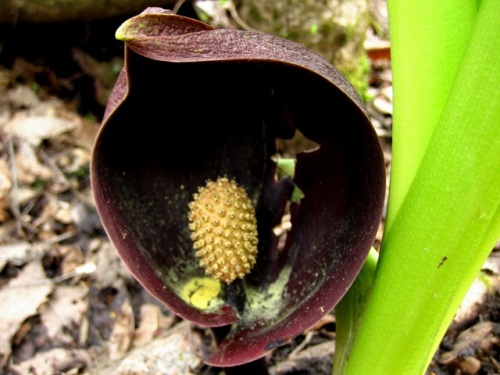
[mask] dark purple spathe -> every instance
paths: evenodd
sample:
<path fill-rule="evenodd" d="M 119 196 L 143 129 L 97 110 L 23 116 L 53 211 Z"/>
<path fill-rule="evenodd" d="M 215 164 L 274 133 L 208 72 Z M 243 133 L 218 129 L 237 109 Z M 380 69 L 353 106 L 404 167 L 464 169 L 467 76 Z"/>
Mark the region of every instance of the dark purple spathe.
<path fill-rule="evenodd" d="M 216 30 L 205 24 L 155 8 L 150 8 L 143 13 L 125 22 L 116 35 L 125 42 L 125 65 L 110 97 L 103 124 L 93 150 L 91 173 L 95 201 L 108 236 L 135 277 L 148 291 L 181 317 L 205 326 L 233 325 L 230 332 L 207 362 L 217 366 L 233 366 L 256 359 L 308 329 L 333 308 L 355 279 L 374 239 L 382 212 L 385 188 L 385 172 L 382 151 L 361 100 L 352 87 L 333 67 L 311 51 L 295 43 L 265 34 L 235 30 Z M 209 179 L 214 180 L 221 176 L 233 177 L 247 192 L 255 205 L 259 232 L 259 251 L 256 266 L 246 278 L 226 288 L 220 306 L 205 310 L 189 305 L 179 295 L 179 285 L 184 279 L 204 275 L 193 250 L 188 227 L 187 210 L 193 193 Z M 321 146 L 317 151 L 298 154 L 294 179 L 275 180 L 276 138 L 290 139 L 297 130 Z M 291 203 L 292 228 L 284 247 L 278 247 L 273 229 L 279 222 L 295 185 L 305 194 L 299 203 Z"/>

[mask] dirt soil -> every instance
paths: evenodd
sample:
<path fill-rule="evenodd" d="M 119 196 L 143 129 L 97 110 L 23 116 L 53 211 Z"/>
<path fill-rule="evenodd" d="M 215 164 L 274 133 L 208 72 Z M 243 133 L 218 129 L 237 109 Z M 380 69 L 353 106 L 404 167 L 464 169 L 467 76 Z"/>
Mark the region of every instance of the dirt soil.
<path fill-rule="evenodd" d="M 102 117 L 106 101 L 122 62 L 123 44 L 114 39 L 115 30 L 127 16 L 112 19 L 43 25 L 39 24 L 0 25 L 0 316 L 0 374 L 220 374 L 222 370 L 205 366 L 202 360 L 214 346 L 209 332 L 177 317 L 150 296 L 127 271 L 107 238 L 98 218 L 90 190 L 89 167 L 91 148 Z M 500 247 L 496 245 L 441 343 L 429 370 L 429 374 L 500 374 Z M 271 374 L 330 374 L 335 343 L 335 314 L 333 310 L 312 329 L 267 356 Z M 371 34 L 366 42 L 371 65 L 368 107 L 383 146 L 389 173 L 391 157 L 392 81 L 387 41 Z M 185 15 L 194 16 L 188 8 Z M 375 245 L 380 246 L 380 234 Z"/>

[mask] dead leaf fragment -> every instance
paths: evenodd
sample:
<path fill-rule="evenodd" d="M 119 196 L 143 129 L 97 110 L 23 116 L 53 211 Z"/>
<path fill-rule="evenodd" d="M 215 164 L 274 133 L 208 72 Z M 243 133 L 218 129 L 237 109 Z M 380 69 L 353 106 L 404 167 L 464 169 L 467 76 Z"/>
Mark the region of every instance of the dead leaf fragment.
<path fill-rule="evenodd" d="M 109 358 L 114 359 L 121 358 L 130 348 L 134 334 L 134 325 L 135 323 L 133 311 L 128 294 L 123 292 L 116 296 L 117 300 L 123 301 L 117 310 L 111 312 L 114 318 L 112 330 L 107 344 L 109 351 Z"/>
<path fill-rule="evenodd" d="M 380 90 L 380 95 L 379 95 L 373 100 L 373 104 L 376 110 L 381 113 L 384 114 L 388 115 L 392 115 L 393 111 L 392 92 L 392 86 L 388 86 Z"/>
<path fill-rule="evenodd" d="M 500 253 L 498 252 L 492 252 L 483 265 L 482 269 L 490 272 L 497 275 L 500 275 Z"/>
<path fill-rule="evenodd" d="M 474 357 L 470 356 L 464 358 L 459 361 L 459 366 L 463 374 L 474 375 L 474 374 L 478 374 L 481 369 L 481 361 L 478 359 Z"/>
<path fill-rule="evenodd" d="M 75 129 L 78 124 L 74 121 L 64 118 L 52 116 L 31 116 L 24 113 L 18 113 L 6 124 L 5 129 L 7 133 L 24 140 L 33 146 L 37 146 L 45 139 L 50 139 Z"/>
<path fill-rule="evenodd" d="M 475 320 L 478 316 L 481 305 L 485 303 L 488 293 L 488 287 L 480 278 L 476 278 L 473 283 L 469 289 L 460 306 L 456 313 L 452 323 L 453 326 L 463 326 Z"/>
<path fill-rule="evenodd" d="M 27 242 L 17 242 L 15 243 L 0 245 L 0 271 L 2 271 L 7 263 L 11 262 L 10 263 L 16 266 L 20 266 L 24 264 L 29 260 L 30 256 L 30 249 L 31 245 Z"/>
<path fill-rule="evenodd" d="M 4 159 L 0 159 L 0 195 L 5 195 L 12 187 L 12 182 L 10 177 L 11 173 L 10 168 L 6 160 Z"/>
<path fill-rule="evenodd" d="M 335 349 L 335 341 L 327 341 L 313 346 L 312 346 L 302 351 L 292 358 L 287 359 L 278 363 L 269 369 L 270 375 L 284 375 L 294 373 L 326 374 L 331 372 L 333 354 Z"/>
<path fill-rule="evenodd" d="M 37 106 L 40 104 L 40 100 L 36 94 L 30 86 L 26 85 L 17 85 L 11 89 L 7 91 L 7 96 L 9 101 L 14 108 L 32 108 Z"/>
<path fill-rule="evenodd" d="M 202 360 L 198 349 L 202 346 L 198 335 L 194 333 L 189 322 L 183 321 L 175 326 L 166 336 L 155 340 L 148 345 L 139 349 L 132 351 L 120 364 L 117 369 L 116 374 L 123 375 L 146 374 L 145 373 L 164 375 L 185 374 L 192 374 L 195 369 L 201 365 Z"/>
<path fill-rule="evenodd" d="M 37 179 L 43 181 L 49 180 L 53 176 L 53 172 L 45 165 L 40 161 L 33 145 L 26 141 L 21 140 L 17 142 L 17 152 L 15 158 L 15 170 L 17 183 L 29 185 L 33 184 Z"/>
<path fill-rule="evenodd" d="M 144 346 L 153 341 L 156 337 L 161 336 L 163 332 L 170 328 L 174 323 L 176 315 L 168 313 L 166 314 L 162 313 L 161 308 L 158 304 L 150 302 L 145 302 L 140 308 L 137 327 L 134 334 L 133 344 L 133 348 L 139 348 Z"/>
<path fill-rule="evenodd" d="M 159 328 L 159 318 L 161 314 L 160 308 L 156 305 L 151 303 L 147 303 L 142 305 L 140 309 L 139 324 L 135 331 L 133 343 L 134 347 L 139 347 L 143 346 L 152 341 Z"/>
<path fill-rule="evenodd" d="M 40 309 L 41 318 L 47 330 L 47 335 L 58 342 L 70 345 L 75 340 L 72 336 L 75 330 L 79 327 L 84 316 L 88 308 L 88 299 L 86 298 L 88 293 L 88 288 L 82 281 L 76 285 L 69 286 L 63 285 L 59 285 L 54 291 L 49 300 Z"/>
<path fill-rule="evenodd" d="M 500 324 L 489 321 L 478 323 L 460 333 L 451 351 L 442 354 L 439 360 L 439 363 L 444 364 L 449 364 L 457 359 L 472 356 L 479 350 L 487 350 L 493 345 L 499 343 L 498 334 L 500 331 Z"/>
<path fill-rule="evenodd" d="M 46 282 L 47 279 L 39 259 L 34 259 L 22 269 L 16 278 L 0 290 L 0 308 L 2 319 L 0 319 L 0 330 L 3 334 L 0 337 L 0 367 L 3 367 L 11 354 L 11 340 L 21 326 L 25 319 L 36 314 L 39 306 L 47 300 L 47 296 L 53 291 L 53 285 Z"/>
<path fill-rule="evenodd" d="M 77 371 L 88 367 L 91 362 L 91 358 L 87 350 L 82 349 L 80 350 L 75 349 L 71 350 L 60 348 L 55 348 L 46 352 L 42 352 L 35 355 L 34 357 L 19 364 L 11 366 L 12 370 L 16 371 L 20 374 L 29 374 L 44 375 L 81 373 Z M 32 371 L 36 368 L 36 372 Z"/>

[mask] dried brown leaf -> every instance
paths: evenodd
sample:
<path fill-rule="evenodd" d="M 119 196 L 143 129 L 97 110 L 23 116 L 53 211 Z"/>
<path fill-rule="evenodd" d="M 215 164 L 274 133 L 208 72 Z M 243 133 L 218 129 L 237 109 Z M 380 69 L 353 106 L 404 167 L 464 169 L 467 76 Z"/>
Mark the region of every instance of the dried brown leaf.
<path fill-rule="evenodd" d="M 33 146 L 38 146 L 44 139 L 50 139 L 75 129 L 78 125 L 77 121 L 55 116 L 33 116 L 19 111 L 5 126 L 5 131 L 11 135 L 24 140 Z"/>
<path fill-rule="evenodd" d="M 30 259 L 31 255 L 30 249 L 31 245 L 27 242 L 17 242 L 8 244 L 0 245 L 0 271 L 2 271 L 6 264 L 9 262 L 14 265 L 19 266 L 23 265 Z"/>
<path fill-rule="evenodd" d="M 482 268 L 484 270 L 491 272 L 491 273 L 496 275 L 500 275 L 500 253 L 498 252 L 492 252 L 488 258 L 485 262 Z"/>
<path fill-rule="evenodd" d="M 170 315 L 166 316 L 162 314 L 160 306 L 153 303 L 145 303 L 140 308 L 139 323 L 134 335 L 133 346 L 137 348 L 141 347 L 151 342 L 159 333 L 172 325 L 175 319 L 174 315 Z"/>
<path fill-rule="evenodd" d="M 17 144 L 17 152 L 15 156 L 15 173 L 18 185 L 24 184 L 25 185 L 31 185 L 38 179 L 43 181 L 48 180 L 53 177 L 53 172 L 39 160 L 33 145 L 25 141 L 19 141 Z"/>
<path fill-rule="evenodd" d="M 116 284 L 116 280 L 123 279 L 134 281 L 128 270 L 120 259 L 115 249 L 108 241 L 104 241 L 100 246 L 98 252 L 97 250 L 89 257 L 88 261 L 93 262 L 98 267 L 94 275 L 94 283 L 97 288 L 101 288 Z"/>
<path fill-rule="evenodd" d="M 335 349 L 335 341 L 327 341 L 320 344 L 315 345 L 305 349 L 292 358 L 287 359 L 278 363 L 274 366 L 270 368 L 270 374 L 273 375 L 296 373 L 327 374 L 331 372 L 333 353 Z"/>
<path fill-rule="evenodd" d="M 159 374 L 192 374 L 202 363 L 201 355 L 199 351 L 201 344 L 199 336 L 193 331 L 190 323 L 183 321 L 175 326 L 165 337 L 157 339 L 146 346 L 132 351 L 119 365 L 115 373 L 121 375 L 126 375 L 150 373 Z"/>
<path fill-rule="evenodd" d="M 71 344 L 73 343 L 73 331 L 79 327 L 88 308 L 88 286 L 81 282 L 73 286 L 60 285 L 55 289 L 49 300 L 40 309 L 41 318 L 47 330 L 47 335 L 51 338 L 56 339 L 56 341 Z"/>
<path fill-rule="evenodd" d="M 5 159 L 0 159 L 0 222 L 3 222 L 7 220 L 9 216 L 8 211 L 9 213 L 8 196 L 12 187 L 11 172 L 8 163 Z"/>
<path fill-rule="evenodd" d="M 5 194 L 10 190 L 12 186 L 11 173 L 10 168 L 6 160 L 4 159 L 0 159 L 0 196 Z"/>
<path fill-rule="evenodd" d="M 439 363 L 444 364 L 450 364 L 458 358 L 472 356 L 480 349 L 487 350 L 493 345 L 498 343 L 498 339 L 497 335 L 500 330 L 500 324 L 488 321 L 484 322 L 480 322 L 460 333 L 451 351 L 442 354 L 439 359 Z"/>
<path fill-rule="evenodd" d="M 109 357 L 112 359 L 117 359 L 122 357 L 130 348 L 134 334 L 134 327 L 135 323 L 133 310 L 130 301 L 128 294 L 125 291 L 124 285 L 117 297 L 123 301 L 117 310 L 112 312 L 115 318 L 113 322 L 112 332 L 107 343 L 109 351 Z"/>
<path fill-rule="evenodd" d="M 62 348 L 55 348 L 46 352 L 42 352 L 35 355 L 34 357 L 19 364 L 11 366 L 11 369 L 20 374 L 27 374 L 46 375 L 80 373 L 76 370 L 87 368 L 89 366 L 92 360 L 88 351 L 83 349 L 80 350 L 76 349 L 70 350 Z M 32 371 L 36 368 L 36 372 Z"/>
<path fill-rule="evenodd" d="M 478 316 L 481 305 L 485 303 L 488 293 L 488 286 L 480 278 L 476 278 L 476 279 L 470 287 L 454 317 L 452 324 L 454 326 L 462 327 L 475 320 Z"/>
<path fill-rule="evenodd" d="M 0 310 L 2 318 L 0 321 L 0 367 L 4 365 L 11 353 L 11 340 L 22 324 L 25 319 L 37 313 L 38 307 L 47 300 L 47 296 L 53 291 L 53 284 L 47 283 L 47 279 L 39 259 L 34 259 L 24 267 L 15 279 L 11 280 L 8 285 L 0 290 Z"/>
<path fill-rule="evenodd" d="M 8 100 L 12 106 L 17 109 L 23 108 L 27 108 L 27 109 L 35 107 L 40 104 L 40 100 L 36 94 L 30 86 L 26 85 L 17 85 L 11 89 L 7 91 Z"/>

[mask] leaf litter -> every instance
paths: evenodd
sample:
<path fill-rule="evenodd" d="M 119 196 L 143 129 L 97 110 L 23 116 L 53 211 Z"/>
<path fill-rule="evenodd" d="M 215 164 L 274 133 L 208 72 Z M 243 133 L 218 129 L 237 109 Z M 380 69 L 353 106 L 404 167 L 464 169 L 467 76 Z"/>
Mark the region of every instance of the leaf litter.
<path fill-rule="evenodd" d="M 46 283 L 47 279 L 42 266 L 40 259 L 34 259 L 21 269 L 17 276 L 9 281 L 0 291 L 0 310 L 2 313 L 2 318 L 0 321 L 0 331 L 2 334 L 0 337 L 0 366 L 5 367 L 12 352 L 12 341 L 15 335 L 18 334 L 23 322 L 28 318 L 36 314 L 40 305 L 47 301 L 49 295 L 53 290 L 53 284 Z M 19 340 L 19 336 L 15 339 Z"/>
<path fill-rule="evenodd" d="M 89 171 L 90 151 L 99 126 L 97 117 L 80 115 L 74 102 L 65 101 L 32 84 L 41 68 L 20 57 L 13 64 L 12 70 L 0 69 L 0 316 L 0 374 L 166 374 L 219 374 L 220 370 L 207 367 L 202 361 L 213 345 L 208 331 L 176 317 L 144 291 L 127 270 L 106 237 L 97 215 L 90 190 Z M 428 374 L 500 374 L 499 352 L 500 290 L 500 246 L 497 245 L 468 294 L 444 338 L 429 368 Z M 335 334 L 335 317 L 333 311 L 326 320 L 268 356 L 271 374 L 330 374 Z M 392 102 L 389 45 L 385 42 L 382 53 L 371 61 L 368 109 L 384 149 L 389 172 L 391 153 Z M 98 80 L 107 66 L 79 49 L 73 49 L 72 54 L 92 80 Z M 105 83 L 94 82 L 101 105 L 112 81 L 107 74 Z M 69 81 L 61 82 L 52 71 L 50 83 L 70 87 Z M 374 245 L 380 245 L 382 227 Z M 117 60 L 111 62 L 116 71 Z M 372 47 L 367 47 L 370 56 Z"/>

